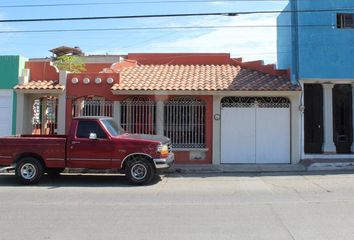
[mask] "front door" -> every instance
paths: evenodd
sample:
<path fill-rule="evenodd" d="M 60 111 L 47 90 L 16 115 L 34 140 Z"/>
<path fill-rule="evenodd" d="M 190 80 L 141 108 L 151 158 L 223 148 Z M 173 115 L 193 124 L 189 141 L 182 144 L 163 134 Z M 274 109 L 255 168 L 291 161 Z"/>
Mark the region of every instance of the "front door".
<path fill-rule="evenodd" d="M 304 98 L 305 106 L 304 121 L 305 143 L 305 153 L 322 153 L 323 137 L 323 90 L 321 84 L 304 84 Z"/>
<path fill-rule="evenodd" d="M 336 144 L 337 153 L 351 153 L 352 137 L 352 131 L 353 127 L 352 120 L 352 89 L 351 85 L 347 84 L 336 84 L 333 89 L 333 104 L 334 140 L 335 146 Z"/>
<path fill-rule="evenodd" d="M 68 145 L 69 146 L 68 153 L 68 166 L 72 168 L 91 168 L 104 169 L 111 168 L 111 162 L 112 156 L 114 149 L 114 143 L 109 139 L 107 134 L 96 120 L 80 120 L 77 127 L 75 137 L 71 139 Z M 89 139 L 90 133 L 94 133 L 97 135 L 97 139 Z"/>

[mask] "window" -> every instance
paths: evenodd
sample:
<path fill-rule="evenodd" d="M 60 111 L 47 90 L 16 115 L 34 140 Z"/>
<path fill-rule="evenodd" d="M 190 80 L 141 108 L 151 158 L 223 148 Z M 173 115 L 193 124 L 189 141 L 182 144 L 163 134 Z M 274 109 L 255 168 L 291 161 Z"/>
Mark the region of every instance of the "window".
<path fill-rule="evenodd" d="M 77 138 L 89 138 L 90 133 L 96 133 L 98 139 L 99 138 L 103 139 L 107 138 L 107 137 L 106 133 L 102 130 L 101 126 L 95 121 L 86 121 L 80 120 L 78 126 L 77 131 L 77 135 L 76 133 Z"/>
<path fill-rule="evenodd" d="M 121 102 L 121 125 L 124 130 L 130 133 L 145 134 L 156 134 L 156 104 L 155 102 L 143 97 L 136 97 L 130 98 L 125 100 Z"/>
<path fill-rule="evenodd" d="M 179 98 L 174 98 L 169 101 L 165 102 L 164 117 L 164 134 L 171 139 L 174 148 L 205 148 L 205 117 L 206 105 L 204 101 L 198 100 L 194 98 L 188 97 L 177 97 Z"/>
<path fill-rule="evenodd" d="M 102 120 L 102 122 L 111 135 L 112 136 L 117 136 L 124 133 L 124 130 L 120 127 L 112 120 L 110 119 L 106 119 L 108 120 Z"/>
<path fill-rule="evenodd" d="M 73 105 L 72 114 L 74 117 L 83 116 L 105 116 L 112 117 L 113 115 L 113 103 L 114 102 L 105 100 L 105 98 L 99 97 L 86 97 L 82 98 L 79 98 L 73 101 Z"/>
<path fill-rule="evenodd" d="M 354 14 L 347 14 L 339 13 L 341 14 L 337 14 L 337 28 L 354 28 Z"/>

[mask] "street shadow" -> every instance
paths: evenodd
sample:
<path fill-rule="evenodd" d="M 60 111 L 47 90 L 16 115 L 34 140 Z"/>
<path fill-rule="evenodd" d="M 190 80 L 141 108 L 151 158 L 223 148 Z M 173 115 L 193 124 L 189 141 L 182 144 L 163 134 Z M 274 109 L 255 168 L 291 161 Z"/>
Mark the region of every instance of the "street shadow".
<path fill-rule="evenodd" d="M 134 185 L 127 180 L 124 175 L 118 174 L 76 174 L 78 175 L 70 174 L 62 174 L 56 177 L 51 177 L 44 175 L 40 182 L 35 185 L 31 185 L 29 186 L 47 187 L 51 189 L 53 188 L 72 187 L 118 187 L 125 188 L 138 187 L 142 187 L 151 185 L 155 185 L 161 181 L 161 176 L 155 176 L 153 180 L 149 184 L 141 186 L 137 185 Z M 0 187 L 22 187 L 27 185 L 21 184 L 13 173 L 6 173 L 4 174 L 0 174 Z"/>

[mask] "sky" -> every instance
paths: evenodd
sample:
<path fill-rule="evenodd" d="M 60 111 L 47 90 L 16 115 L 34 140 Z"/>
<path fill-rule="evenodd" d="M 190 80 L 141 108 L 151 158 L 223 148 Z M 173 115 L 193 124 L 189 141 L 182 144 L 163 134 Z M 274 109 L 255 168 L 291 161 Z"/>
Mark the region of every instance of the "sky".
<path fill-rule="evenodd" d="M 87 55 L 94 54 L 120 54 L 154 52 L 229 53 L 234 57 L 242 57 L 245 61 L 258 60 L 263 60 L 267 63 L 276 63 L 276 28 L 220 28 L 216 29 L 188 29 L 109 31 L 39 33 L 0 33 L 0 55 L 21 55 L 28 58 L 51 57 L 50 49 L 63 45 L 70 46 L 79 46 Z M 0 19 L 43 18 L 66 17 L 81 17 L 127 15 L 171 14 L 178 13 L 230 12 L 247 11 L 272 10 L 281 10 L 287 5 L 287 1 L 254 1 L 212 2 L 194 3 L 190 2 L 178 3 L 139 3 L 133 4 L 127 0 L 55 0 L 51 1 L 35 0 L 0 0 Z M 238 25 L 275 25 L 277 14 L 262 14 L 257 15 L 244 15 L 231 17 L 225 16 L 218 16 L 146 19 L 124 19 L 85 21 L 0 23 L 0 31 L 36 30 L 49 29 L 117 28 L 152 27 L 206 26 L 215 25 L 221 26 Z M 11 8 L 3 7 L 10 5 L 68 3 L 91 3 L 93 2 L 124 2 L 129 4 L 82 6 L 76 6 Z M 140 0 L 139 2 L 151 2 L 151 0 Z"/>

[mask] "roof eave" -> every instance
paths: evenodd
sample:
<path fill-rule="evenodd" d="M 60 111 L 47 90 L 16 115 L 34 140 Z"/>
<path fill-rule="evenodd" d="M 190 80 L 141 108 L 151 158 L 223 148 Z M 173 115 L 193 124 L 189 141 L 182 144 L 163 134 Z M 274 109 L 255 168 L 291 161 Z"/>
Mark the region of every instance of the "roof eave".
<path fill-rule="evenodd" d="M 61 94 L 66 90 L 64 89 L 14 89 L 15 92 L 19 94 Z"/>
<path fill-rule="evenodd" d="M 245 96 L 254 95 L 270 96 L 274 95 L 281 96 L 293 96 L 300 95 L 301 91 L 299 90 L 286 90 L 288 91 L 276 90 L 264 91 L 262 90 L 244 91 L 216 90 L 211 91 L 207 90 L 110 90 L 115 95 L 206 95 L 215 96 L 234 95 Z"/>

